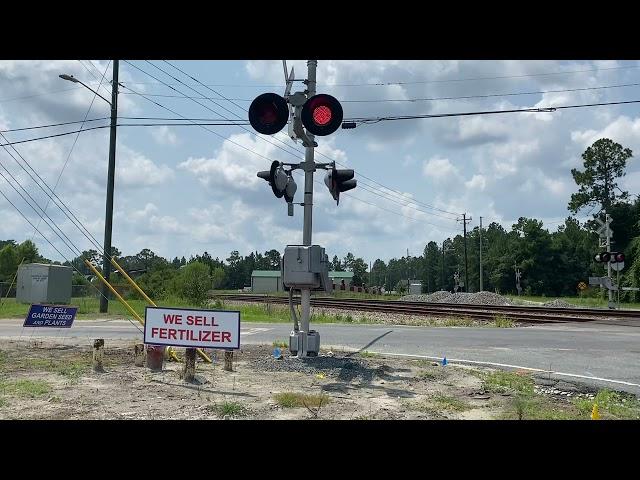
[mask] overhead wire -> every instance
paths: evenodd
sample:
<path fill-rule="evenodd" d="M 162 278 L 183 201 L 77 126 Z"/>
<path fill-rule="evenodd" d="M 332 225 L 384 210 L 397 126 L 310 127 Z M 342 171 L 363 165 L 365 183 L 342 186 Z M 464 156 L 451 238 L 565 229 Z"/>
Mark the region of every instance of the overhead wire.
<path fill-rule="evenodd" d="M 625 66 L 596 68 L 580 70 L 549 72 L 515 75 L 493 76 L 449 79 L 427 80 L 403 81 L 378 82 L 362 83 L 343 83 L 335 84 L 318 82 L 317 85 L 328 87 L 351 87 L 374 86 L 403 85 L 419 84 L 438 83 L 447 83 L 477 81 L 505 79 L 563 75 L 604 71 L 635 69 L 640 68 L 640 65 L 627 65 Z M 250 88 L 281 88 L 283 85 L 275 84 L 241 84 L 235 83 L 231 84 L 225 83 L 219 83 L 215 84 L 204 84 L 213 87 Z M 132 81 L 127 83 L 142 85 L 161 85 L 160 83 L 152 82 L 134 82 Z M 176 84 L 171 85 L 176 87 Z"/>
<path fill-rule="evenodd" d="M 592 87 L 585 87 L 549 90 L 484 94 L 457 96 L 426 97 L 395 99 L 339 99 L 340 103 L 381 103 L 402 102 L 406 103 L 427 102 L 446 100 L 463 100 L 502 97 L 536 95 L 542 95 L 550 93 L 562 93 L 587 91 L 640 86 L 640 83 L 629 83 L 625 84 L 607 85 Z M 213 100 L 223 100 L 231 102 L 251 102 L 253 99 L 239 98 L 229 98 L 215 99 L 211 97 L 203 96 L 198 97 L 163 94 L 146 93 L 149 97 L 188 99 Z M 245 107 L 240 106 L 245 112 L 247 111 Z"/>
<path fill-rule="evenodd" d="M 379 196 L 384 199 L 408 207 L 429 215 L 439 216 L 448 220 L 453 220 L 431 212 L 424 212 L 424 211 L 411 206 L 410 202 L 414 199 L 409 199 L 409 203 L 405 204 L 400 204 L 397 200 L 393 199 L 393 195 L 390 195 L 385 192 L 381 192 L 373 190 L 370 190 L 370 193 Z M 198 83 L 224 99 L 228 100 L 225 96 L 214 90 L 208 87 L 203 83 L 198 80 L 198 79 L 187 73 L 178 67 L 167 61 L 163 59 L 163 61 L 194 81 Z M 316 151 L 317 154 L 326 158 L 332 161 L 341 166 L 345 167 L 346 165 L 342 164 L 338 161 L 319 151 Z M 173 79 L 180 82 L 198 94 L 202 95 L 202 93 L 187 85 L 185 83 L 169 74 L 168 75 Z M 239 108 L 244 112 L 246 112 L 243 107 L 231 101 L 235 106 Z M 387 190 L 394 191 L 394 190 L 379 183 L 374 181 Z M 305 153 L 296 149 L 294 150 L 303 156 Z M 281 140 L 274 136 L 273 138 L 281 143 L 285 143 Z M 430 208 L 435 208 L 427 204 L 422 204 Z M 234 115 L 239 117 L 238 113 L 230 112 Z M 167 73 L 163 70 L 156 66 L 156 68 L 165 73 Z M 247 129 L 246 129 L 250 134 L 256 135 Z M 453 215 L 456 215 L 451 212 L 444 212 Z M 256 136 L 257 138 L 261 138 L 266 141 L 263 137 Z M 361 182 L 361 187 L 362 184 L 366 185 L 366 182 Z M 365 178 L 369 179 L 369 177 L 362 175 Z M 152 77 L 159 81 L 161 81 L 155 77 Z M 403 195 L 402 200 L 406 200 Z M 151 62 L 147 62 L 154 66 Z M 225 108 L 226 111 L 231 111 Z M 208 107 L 204 107 L 210 109 Z"/>

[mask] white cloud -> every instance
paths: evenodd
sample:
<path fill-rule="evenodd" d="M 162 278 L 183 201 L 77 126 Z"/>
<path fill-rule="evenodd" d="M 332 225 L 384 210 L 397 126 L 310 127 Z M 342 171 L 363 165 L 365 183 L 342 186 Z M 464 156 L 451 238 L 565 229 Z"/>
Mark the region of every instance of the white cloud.
<path fill-rule="evenodd" d="M 428 178 L 430 177 L 439 180 L 448 179 L 459 175 L 459 170 L 446 158 L 434 157 L 423 162 L 423 175 Z"/>
<path fill-rule="evenodd" d="M 476 174 L 468 181 L 464 183 L 467 188 L 480 190 L 481 191 L 485 189 L 486 185 L 486 177 L 483 175 Z"/>
<path fill-rule="evenodd" d="M 157 143 L 161 145 L 166 145 L 173 146 L 178 144 L 179 140 L 176 134 L 165 125 L 166 126 L 155 127 L 151 129 L 151 134 Z"/>
<path fill-rule="evenodd" d="M 142 154 L 123 145 L 118 147 L 116 170 L 117 178 L 117 182 L 125 187 L 138 187 L 155 186 L 163 183 L 173 177 L 173 170 L 165 165 L 158 165 Z"/>

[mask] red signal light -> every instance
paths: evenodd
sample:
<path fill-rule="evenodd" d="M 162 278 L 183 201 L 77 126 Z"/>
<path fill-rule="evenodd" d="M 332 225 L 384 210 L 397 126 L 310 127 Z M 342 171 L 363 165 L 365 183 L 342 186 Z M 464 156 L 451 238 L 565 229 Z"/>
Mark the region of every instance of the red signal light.
<path fill-rule="evenodd" d="M 288 105 L 285 99 L 279 95 L 274 93 L 266 93 L 260 95 L 254 99 L 249 108 L 249 120 L 252 127 L 259 133 L 268 135 L 272 135 L 280 131 L 287 123 L 289 115 Z"/>
<path fill-rule="evenodd" d="M 334 132 L 340 127 L 343 117 L 343 110 L 341 104 L 335 97 L 325 94 L 318 94 L 308 99 L 303 106 L 301 114 L 301 121 L 308 132 L 314 135 L 323 136 L 328 135 Z"/>
<path fill-rule="evenodd" d="M 332 114 L 330 108 L 324 105 L 321 105 L 313 110 L 312 116 L 314 121 L 317 125 L 323 126 L 327 124 L 331 121 Z"/>

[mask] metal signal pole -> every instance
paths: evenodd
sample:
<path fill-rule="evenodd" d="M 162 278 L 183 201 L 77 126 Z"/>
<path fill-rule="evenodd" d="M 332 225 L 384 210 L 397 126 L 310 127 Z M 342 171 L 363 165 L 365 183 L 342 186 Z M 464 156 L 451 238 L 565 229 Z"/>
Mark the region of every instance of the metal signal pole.
<path fill-rule="evenodd" d="M 303 169 L 305 173 L 304 208 L 303 233 L 303 245 L 308 246 L 312 245 L 312 218 L 313 196 L 313 175 L 315 170 L 314 151 L 314 135 L 307 132 L 307 135 L 312 142 L 305 147 L 305 161 L 303 164 Z M 311 291 L 308 287 L 301 289 L 301 306 L 302 312 L 300 326 L 301 331 L 307 336 L 309 332 L 310 316 L 310 295 Z M 317 60 L 307 60 L 308 70 L 307 83 L 308 99 L 316 94 L 316 78 Z M 307 356 L 307 342 L 303 341 L 302 348 L 298 356 Z"/>

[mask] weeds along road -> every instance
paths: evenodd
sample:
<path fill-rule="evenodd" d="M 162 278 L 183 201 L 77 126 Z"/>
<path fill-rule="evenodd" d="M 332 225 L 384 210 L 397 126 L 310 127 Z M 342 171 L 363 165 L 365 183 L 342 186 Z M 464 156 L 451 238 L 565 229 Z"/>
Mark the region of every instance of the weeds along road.
<path fill-rule="evenodd" d="M 640 327 L 593 324 L 562 324 L 513 328 L 427 327 L 376 325 L 321 324 L 315 327 L 320 332 L 322 348 L 365 350 L 372 353 L 440 359 L 444 356 L 451 362 L 461 361 L 486 363 L 507 368 L 520 368 L 551 371 L 550 377 L 584 382 L 595 386 L 612 388 L 640 394 Z M 27 341 L 45 333 L 48 338 L 58 337 L 61 343 L 91 343 L 94 338 L 143 340 L 140 331 L 127 320 L 77 320 L 71 329 L 51 329 L 46 332 L 22 327 L 23 319 L 0 320 L 0 338 Z M 292 327 L 289 323 L 251 323 L 242 325 L 241 344 L 270 344 L 276 340 L 286 340 Z"/>

